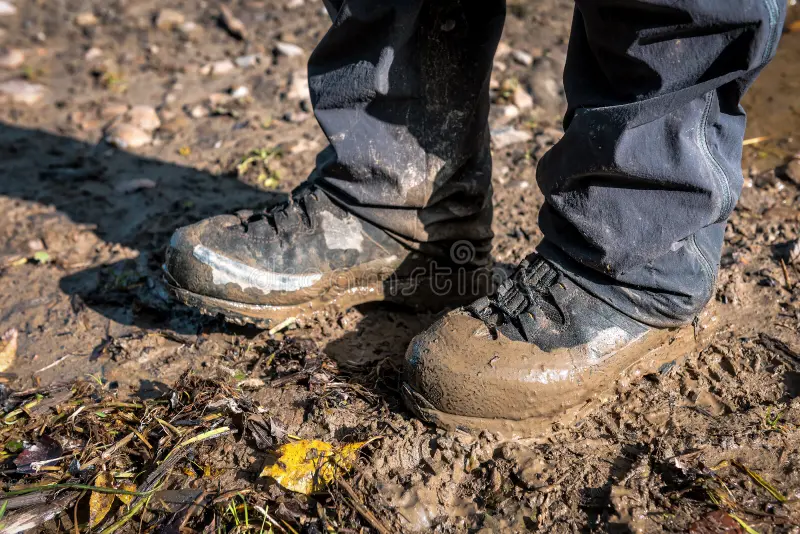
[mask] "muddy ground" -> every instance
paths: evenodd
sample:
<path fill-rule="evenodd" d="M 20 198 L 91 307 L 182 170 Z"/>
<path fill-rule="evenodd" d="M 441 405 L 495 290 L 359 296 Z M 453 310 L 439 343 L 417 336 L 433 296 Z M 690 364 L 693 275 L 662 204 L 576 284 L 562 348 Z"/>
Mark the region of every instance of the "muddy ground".
<path fill-rule="evenodd" d="M 617 393 L 572 426 L 554 429 L 546 436 L 510 443 L 489 435 L 449 434 L 420 424 L 403 408 L 396 389 L 398 364 L 411 337 L 436 318 L 384 305 L 370 305 L 299 323 L 273 335 L 204 317 L 170 300 L 159 273 L 165 246 L 173 229 L 207 216 L 276 202 L 308 175 L 324 139 L 310 112 L 304 80 L 305 60 L 330 23 L 320 3 L 309 0 L 240 0 L 228 5 L 247 31 L 243 40 L 220 24 L 218 5 L 198 0 L 183 0 L 165 11 L 163 3 L 147 0 L 17 0 L 0 15 L 0 317 L 0 331 L 19 330 L 19 347 L 9 388 L 18 389 L 89 379 L 106 394 L 122 399 L 167 397 L 185 370 L 223 381 L 252 399 L 294 436 L 341 442 L 383 436 L 366 449 L 349 483 L 379 524 L 391 532 L 662 532 L 800 532 L 800 282 L 800 250 L 790 253 L 800 233 L 800 85 L 800 32 L 785 32 L 778 54 L 746 98 L 749 121 L 743 166 L 747 186 L 729 225 L 715 305 L 706 325 L 713 329 L 693 353 L 676 355 L 676 365 L 618 386 Z M 514 144 L 495 136 L 495 260 L 513 264 L 529 253 L 540 237 L 535 217 L 542 200 L 533 176 L 538 159 L 560 135 L 559 117 L 564 107 L 560 80 L 573 6 L 565 0 L 513 1 L 494 70 L 492 123 L 497 135 L 516 130 Z M 176 473 L 176 487 L 210 483 L 218 492 L 255 487 L 252 498 L 271 509 L 285 532 L 375 532 L 375 526 L 333 491 L 305 499 L 257 478 L 269 453 L 251 441 L 225 436 L 217 445 L 198 448 L 199 461 L 218 468 L 211 474 Z M 67 513 L 39 527 L 51 531 L 75 529 Z M 757 471 L 774 486 L 782 500 L 755 481 L 745 468 Z M 153 529 L 158 515 L 154 511 L 127 529 Z M 238 167 L 251 154 L 256 158 L 248 168 Z M 714 504 L 722 493 L 734 504 Z"/>

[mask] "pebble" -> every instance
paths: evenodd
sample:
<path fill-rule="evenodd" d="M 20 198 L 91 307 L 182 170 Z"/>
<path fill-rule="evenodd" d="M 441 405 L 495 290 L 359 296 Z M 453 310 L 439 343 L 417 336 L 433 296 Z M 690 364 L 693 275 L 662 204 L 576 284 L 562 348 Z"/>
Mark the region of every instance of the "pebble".
<path fill-rule="evenodd" d="M 232 37 L 243 40 L 247 38 L 247 29 L 243 22 L 235 16 L 229 8 L 222 3 L 219 8 L 220 10 L 220 18 L 223 25 Z"/>
<path fill-rule="evenodd" d="M 789 265 L 790 264 L 800 263 L 800 240 L 795 240 L 789 244 L 787 252 L 787 257 Z"/>
<path fill-rule="evenodd" d="M 249 89 L 245 86 L 239 86 L 231 89 L 231 97 L 234 99 L 242 99 L 248 97 L 250 93 Z"/>
<path fill-rule="evenodd" d="M 96 47 L 92 47 L 85 53 L 84 58 L 87 61 L 91 61 L 102 58 L 103 54 L 102 50 Z"/>
<path fill-rule="evenodd" d="M 310 140 L 302 138 L 295 144 L 290 148 L 290 154 L 298 154 L 310 151 L 315 151 L 319 150 L 320 146 L 319 142 L 315 140 Z"/>
<path fill-rule="evenodd" d="M 785 175 L 797 184 L 800 184 L 800 159 L 794 158 L 788 162 L 785 168 Z"/>
<path fill-rule="evenodd" d="M 202 27 L 196 23 L 192 21 L 187 21 L 177 27 L 177 30 L 185 37 L 190 39 L 195 38 L 202 33 Z"/>
<path fill-rule="evenodd" d="M 507 105 L 502 107 L 502 118 L 509 120 L 516 118 L 520 115 L 520 111 L 518 107 L 514 105 Z"/>
<path fill-rule="evenodd" d="M 521 110 L 532 108 L 534 104 L 533 98 L 525 89 L 518 85 L 514 90 L 512 97 L 512 100 L 515 106 Z"/>
<path fill-rule="evenodd" d="M 211 93 L 208 98 L 208 103 L 211 109 L 214 109 L 225 105 L 229 103 L 231 99 L 231 95 L 224 93 Z"/>
<path fill-rule="evenodd" d="M 295 57 L 300 56 L 304 54 L 304 50 L 299 46 L 295 44 L 291 43 L 283 42 L 277 42 L 275 48 L 276 52 L 281 55 L 288 57 Z"/>
<path fill-rule="evenodd" d="M 201 68 L 200 73 L 205 75 L 220 76 L 227 74 L 235 70 L 236 66 L 230 59 L 223 59 L 207 65 Z"/>
<path fill-rule="evenodd" d="M 155 20 L 155 26 L 159 29 L 165 31 L 170 31 L 184 24 L 185 20 L 185 16 L 181 13 L 172 9 L 162 9 L 158 14 Z"/>
<path fill-rule="evenodd" d="M 495 60 L 493 63 L 493 69 L 501 73 L 506 71 L 508 66 L 504 63 L 500 61 Z"/>
<path fill-rule="evenodd" d="M 23 80 L 11 80 L 0 84 L 0 95 L 14 103 L 29 105 L 33 105 L 42 100 L 46 93 L 46 89 L 43 85 L 31 83 Z"/>
<path fill-rule="evenodd" d="M 106 140 L 111 144 L 119 148 L 127 149 L 128 148 L 136 148 L 144 146 L 152 142 L 152 136 L 143 130 L 132 125 L 123 123 L 112 126 L 106 134 Z"/>
<path fill-rule="evenodd" d="M 243 68 L 252 68 L 257 66 L 261 61 L 261 56 L 257 54 L 248 55 L 240 56 L 235 59 L 235 63 L 238 67 Z"/>
<path fill-rule="evenodd" d="M 509 54 L 512 50 L 510 46 L 504 41 L 501 41 L 498 45 L 495 56 L 499 58 Z"/>
<path fill-rule="evenodd" d="M 191 108 L 189 115 L 193 118 L 197 119 L 207 117 L 209 114 L 209 110 L 204 106 L 198 104 Z"/>
<path fill-rule="evenodd" d="M 0 0 L 0 16 L 12 16 L 17 13 L 17 9 L 14 5 L 9 2 L 5 0 Z"/>
<path fill-rule="evenodd" d="M 75 24 L 80 27 L 86 28 L 87 27 L 92 27 L 97 25 L 99 21 L 97 17 L 91 12 L 84 12 L 77 15 L 75 19 Z"/>
<path fill-rule="evenodd" d="M 292 73 L 290 78 L 289 87 L 286 97 L 293 100 L 310 100 L 310 94 L 307 71 L 303 70 L 299 70 Z"/>
<path fill-rule="evenodd" d="M 127 113 L 129 108 L 127 104 L 121 103 L 108 103 L 101 109 L 100 113 L 100 117 L 107 120 L 116 118 Z"/>
<path fill-rule="evenodd" d="M 161 126 L 161 121 L 156 111 L 152 106 L 142 105 L 138 105 L 131 108 L 126 115 L 126 122 L 146 132 L 153 132 Z"/>
<path fill-rule="evenodd" d="M 305 0 L 289 0 L 286 5 L 287 10 L 288 9 L 295 9 L 300 7 L 304 5 L 305 4 Z"/>
<path fill-rule="evenodd" d="M 520 50 L 513 50 L 511 53 L 512 58 L 518 63 L 525 66 L 531 66 L 533 63 L 533 57 L 530 53 Z"/>
<path fill-rule="evenodd" d="M 506 127 L 497 129 L 491 131 L 491 136 L 494 147 L 498 149 L 506 147 L 515 144 L 526 142 L 532 140 L 532 134 L 525 131 L 518 130 L 512 127 Z"/>
<path fill-rule="evenodd" d="M 7 69 L 16 69 L 24 63 L 25 58 L 25 54 L 21 49 L 7 49 L 0 56 L 0 68 Z"/>
<path fill-rule="evenodd" d="M 299 111 L 291 111 L 284 114 L 283 119 L 288 122 L 298 124 L 303 122 L 310 118 L 310 113 Z"/>

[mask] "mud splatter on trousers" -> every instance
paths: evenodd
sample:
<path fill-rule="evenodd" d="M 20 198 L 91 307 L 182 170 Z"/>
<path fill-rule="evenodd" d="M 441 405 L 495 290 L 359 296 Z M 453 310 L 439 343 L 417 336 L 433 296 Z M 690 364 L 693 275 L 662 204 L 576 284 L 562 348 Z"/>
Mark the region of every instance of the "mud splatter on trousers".
<path fill-rule="evenodd" d="M 718 270 L 726 221 L 737 201 L 743 182 L 740 165 L 745 116 L 739 100 L 775 52 L 786 7 L 781 0 L 718 2 L 711 0 L 602 2 L 577 1 L 563 81 L 569 108 L 564 119 L 565 135 L 540 161 L 536 178 L 546 200 L 538 219 L 544 238 L 537 249 L 584 288 L 629 315 L 654 326 L 673 326 L 690 321 L 711 297 Z M 491 237 L 491 156 L 488 131 L 489 83 L 493 56 L 503 28 L 505 1 L 331 0 L 326 3 L 334 23 L 309 60 L 309 80 L 315 114 L 330 143 L 319 155 L 312 179 L 351 212 L 381 226 L 408 245 L 432 254 L 445 255 L 456 240 L 471 240 L 478 255 L 489 255 Z"/>

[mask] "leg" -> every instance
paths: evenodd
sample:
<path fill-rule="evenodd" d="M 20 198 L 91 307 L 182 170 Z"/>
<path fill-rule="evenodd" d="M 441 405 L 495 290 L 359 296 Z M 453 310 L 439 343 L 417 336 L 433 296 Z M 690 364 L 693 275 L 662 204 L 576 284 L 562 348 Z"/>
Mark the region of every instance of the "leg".
<path fill-rule="evenodd" d="M 492 298 L 482 298 L 463 310 L 452 312 L 414 340 L 408 350 L 403 391 L 407 404 L 424 419 L 449 427 L 497 430 L 511 435 L 534 432 L 557 421 L 568 424 L 593 399 L 611 390 L 619 376 L 650 372 L 694 347 L 693 328 L 667 329 L 686 323 L 710 300 L 717 271 L 726 220 L 734 206 L 742 184 L 740 165 L 745 116 L 738 101 L 775 50 L 785 7 L 783 0 L 641 0 L 578 0 L 564 78 L 569 102 L 565 135 L 541 161 L 536 174 L 546 201 L 539 218 L 545 239 L 511 279 L 503 283 Z"/>
<path fill-rule="evenodd" d="M 564 80 L 569 106 L 565 121 L 565 136 L 541 161 L 536 176 L 547 201 L 538 218 L 545 237 L 538 251 L 569 274 L 580 286 L 629 315 L 653 326 L 673 326 L 690 321 L 711 297 L 718 268 L 726 220 L 733 209 L 742 186 L 741 151 L 746 117 L 739 103 L 744 92 L 775 51 L 785 9 L 783 0 L 740 0 L 721 3 L 713 0 L 671 1 L 651 0 L 619 2 L 579 0 L 575 13 Z"/>
<path fill-rule="evenodd" d="M 494 53 L 503 27 L 504 0 L 477 2 L 450 0 L 440 2 L 385 0 L 342 0 L 325 2 L 335 21 L 309 60 L 309 79 L 315 114 L 331 145 L 319 155 L 315 182 L 345 209 L 389 231 L 406 244 L 433 254 L 446 255 L 453 240 L 471 240 L 483 260 L 488 255 L 491 237 L 491 164 L 487 121 L 489 101 L 488 88 Z"/>
<path fill-rule="evenodd" d="M 389 300 L 432 308 L 463 302 L 471 292 L 484 293 L 489 282 L 488 272 L 479 268 L 487 262 L 491 238 L 491 166 L 488 129 L 488 88 L 493 56 L 504 20 L 504 0 L 474 3 L 463 0 L 330 0 L 325 3 L 335 22 L 309 60 L 309 82 L 316 116 L 331 144 L 321 153 L 310 179 L 293 192 L 290 201 L 264 211 L 215 217 L 178 230 L 171 240 L 166 263 L 167 275 L 179 299 L 208 313 L 267 327 L 286 318 L 307 316 L 321 309 L 340 309 L 370 301 Z M 453 258 L 463 278 L 442 288 L 431 278 L 440 275 L 436 263 L 449 260 L 452 244 L 467 239 L 466 253 Z"/>

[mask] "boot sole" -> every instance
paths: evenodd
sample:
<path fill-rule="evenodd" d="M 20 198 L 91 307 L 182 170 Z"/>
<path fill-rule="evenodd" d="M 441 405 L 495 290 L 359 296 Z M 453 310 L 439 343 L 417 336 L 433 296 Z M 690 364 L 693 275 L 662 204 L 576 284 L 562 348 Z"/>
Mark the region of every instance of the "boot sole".
<path fill-rule="evenodd" d="M 431 402 L 404 381 L 401 386 L 402 397 L 407 407 L 422 420 L 448 430 L 475 434 L 485 431 L 491 432 L 501 439 L 515 439 L 537 437 L 551 434 L 584 418 L 605 402 L 615 396 L 617 391 L 624 390 L 630 382 L 645 375 L 658 372 L 662 365 L 672 362 L 680 363 L 686 356 L 705 343 L 696 336 L 692 326 L 686 326 L 677 329 L 665 330 L 663 336 L 649 336 L 643 341 L 629 345 L 610 357 L 604 364 L 597 377 L 583 384 L 565 383 L 564 388 L 576 388 L 576 397 L 585 399 L 573 405 L 554 407 L 554 411 L 547 415 L 521 419 L 486 418 L 453 414 L 437 410 Z M 704 339 L 709 333 L 707 329 L 702 335 Z"/>
<path fill-rule="evenodd" d="M 465 283 L 453 291 L 436 291 L 434 283 L 441 282 L 430 277 L 419 277 L 415 279 L 394 279 L 390 282 L 384 281 L 350 287 L 343 290 L 332 287 L 321 295 L 302 303 L 289 305 L 247 304 L 203 295 L 169 284 L 170 289 L 181 303 L 197 309 L 204 315 L 215 316 L 221 315 L 226 321 L 239 325 L 252 325 L 262 329 L 269 329 L 291 318 L 306 319 L 325 314 L 338 314 L 351 307 L 372 302 L 388 302 L 413 308 L 418 311 L 439 311 L 446 308 L 465 305 L 492 291 L 492 282 L 483 270 L 473 271 L 462 271 L 468 275 Z"/>

